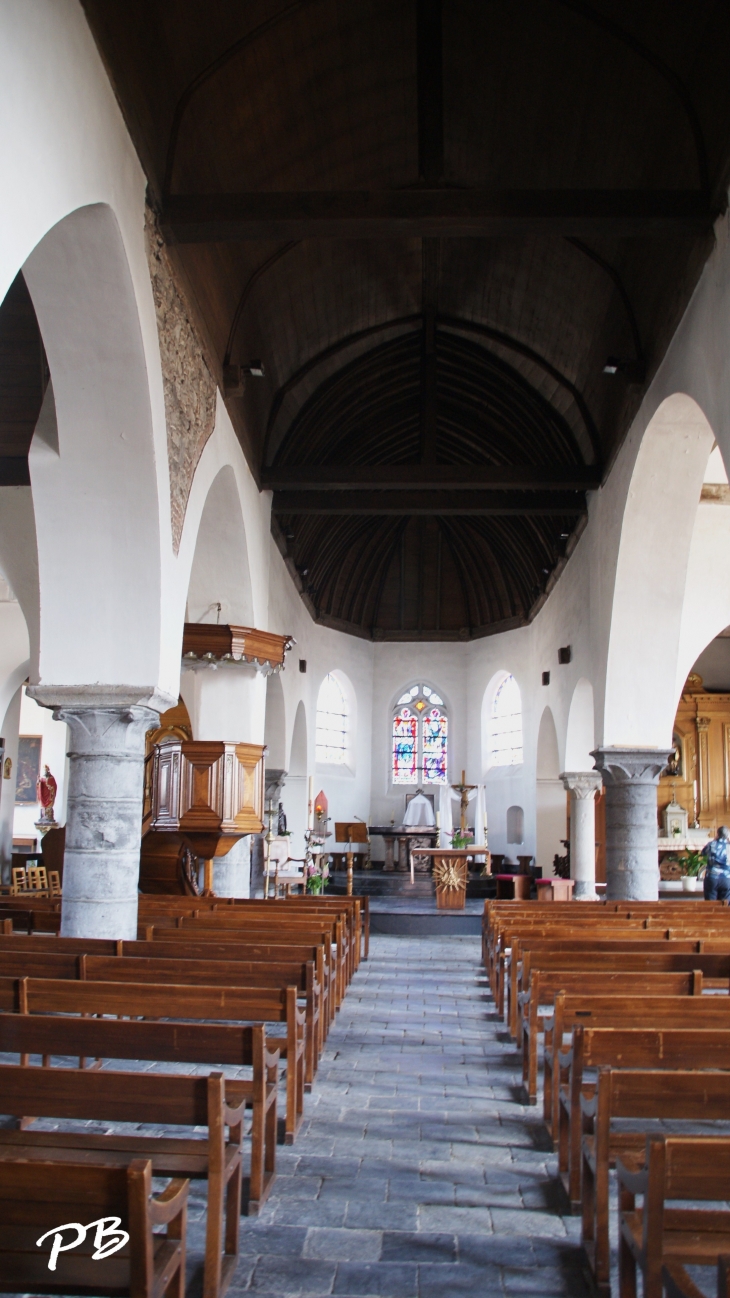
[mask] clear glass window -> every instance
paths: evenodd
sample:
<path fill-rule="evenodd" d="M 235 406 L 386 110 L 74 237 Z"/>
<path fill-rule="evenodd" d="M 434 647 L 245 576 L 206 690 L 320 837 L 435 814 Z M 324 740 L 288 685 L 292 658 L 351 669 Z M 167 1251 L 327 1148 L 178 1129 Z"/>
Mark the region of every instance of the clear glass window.
<path fill-rule="evenodd" d="M 492 705 L 490 732 L 489 766 L 509 766 L 521 764 L 523 760 L 523 742 L 521 697 L 519 687 L 513 676 L 508 674 L 497 688 Z"/>
<path fill-rule="evenodd" d="M 319 691 L 316 715 L 316 759 L 318 763 L 336 765 L 346 764 L 347 758 L 349 723 L 349 711 L 345 691 L 334 673 L 329 673 L 324 679 Z"/>

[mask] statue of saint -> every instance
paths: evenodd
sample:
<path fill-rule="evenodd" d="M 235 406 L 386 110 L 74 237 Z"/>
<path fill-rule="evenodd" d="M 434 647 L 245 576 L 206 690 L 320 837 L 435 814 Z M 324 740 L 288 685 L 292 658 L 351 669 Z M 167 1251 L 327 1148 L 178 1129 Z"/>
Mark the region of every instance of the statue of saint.
<path fill-rule="evenodd" d="M 279 802 L 278 806 L 277 835 L 281 836 L 287 834 L 287 819 L 283 807 L 283 803 Z"/>
<path fill-rule="evenodd" d="M 36 783 L 36 792 L 38 801 L 41 806 L 41 821 L 55 822 L 53 811 L 57 794 L 57 783 L 47 763 L 44 768 L 44 774 L 39 776 Z"/>

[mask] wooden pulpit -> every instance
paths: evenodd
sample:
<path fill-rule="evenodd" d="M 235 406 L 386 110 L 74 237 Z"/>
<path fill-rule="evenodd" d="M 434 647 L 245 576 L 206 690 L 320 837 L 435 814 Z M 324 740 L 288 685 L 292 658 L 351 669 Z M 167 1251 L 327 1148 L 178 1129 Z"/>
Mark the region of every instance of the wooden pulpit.
<path fill-rule="evenodd" d="M 264 796 L 264 748 L 259 745 L 218 741 L 194 741 L 170 737 L 154 747 L 148 758 L 143 829 L 157 835 L 174 836 L 206 861 L 206 891 L 210 890 L 213 858 L 224 856 L 242 836 L 262 833 Z"/>

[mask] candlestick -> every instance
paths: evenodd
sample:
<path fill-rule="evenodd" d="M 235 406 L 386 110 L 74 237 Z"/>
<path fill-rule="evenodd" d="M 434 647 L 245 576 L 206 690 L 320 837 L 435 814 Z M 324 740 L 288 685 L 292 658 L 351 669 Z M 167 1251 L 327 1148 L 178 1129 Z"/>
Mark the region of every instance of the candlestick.
<path fill-rule="evenodd" d="M 309 830 L 313 830 L 314 826 L 313 821 L 314 812 L 313 801 L 313 776 L 310 775 L 308 781 L 308 809 L 307 826 Z"/>

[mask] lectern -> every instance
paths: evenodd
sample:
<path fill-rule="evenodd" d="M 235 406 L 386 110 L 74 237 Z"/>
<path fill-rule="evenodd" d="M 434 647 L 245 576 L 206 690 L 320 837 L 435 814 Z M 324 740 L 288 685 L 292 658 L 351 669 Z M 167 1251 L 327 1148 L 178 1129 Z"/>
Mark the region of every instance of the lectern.
<path fill-rule="evenodd" d="M 353 843 L 360 843 L 368 844 L 369 840 L 367 825 L 363 822 L 346 823 L 342 822 L 335 822 L 335 838 L 337 843 L 347 843 L 347 896 L 353 895 L 353 874 L 354 860 Z"/>

